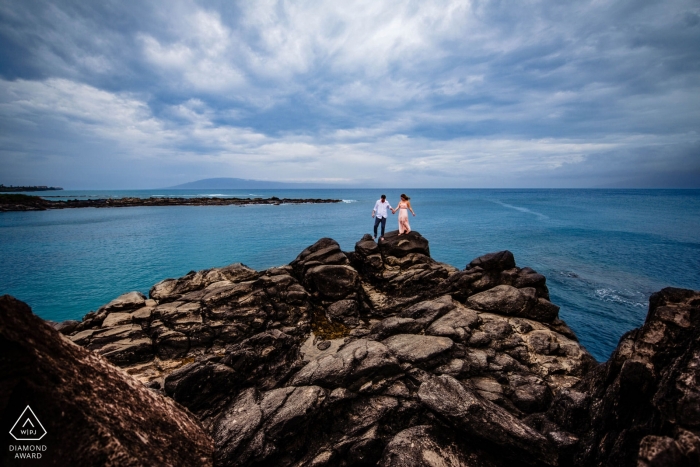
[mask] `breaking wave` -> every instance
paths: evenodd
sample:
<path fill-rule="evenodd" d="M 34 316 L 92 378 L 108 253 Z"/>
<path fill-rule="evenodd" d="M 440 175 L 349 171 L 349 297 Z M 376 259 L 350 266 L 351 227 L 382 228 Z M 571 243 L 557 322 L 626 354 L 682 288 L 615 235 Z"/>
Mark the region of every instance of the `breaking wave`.
<path fill-rule="evenodd" d="M 509 204 L 494 200 L 493 202 L 507 208 L 513 209 L 524 213 L 532 214 L 536 216 L 540 219 L 542 220 L 549 219 L 549 217 L 541 213 L 534 211 L 531 210 L 527 208 L 511 205 Z"/>
<path fill-rule="evenodd" d="M 620 291 L 610 288 L 599 288 L 594 290 L 594 294 L 598 299 L 603 301 L 623 304 L 629 306 L 644 308 L 647 306 L 646 299 L 642 293 L 634 292 L 628 292 Z"/>

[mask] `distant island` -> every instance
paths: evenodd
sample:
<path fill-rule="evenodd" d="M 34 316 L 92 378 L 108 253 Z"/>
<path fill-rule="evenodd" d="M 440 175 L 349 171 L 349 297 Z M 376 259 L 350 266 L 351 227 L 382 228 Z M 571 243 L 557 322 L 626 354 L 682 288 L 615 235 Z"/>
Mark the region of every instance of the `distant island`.
<path fill-rule="evenodd" d="M 63 190 L 63 187 L 36 186 L 5 186 L 4 184 L 0 184 L 0 192 L 23 192 L 46 191 Z"/>
<path fill-rule="evenodd" d="M 288 182 L 268 181 L 234 178 L 208 178 L 165 188 L 170 189 L 304 189 L 327 188 L 334 188 L 338 186 L 333 184 L 313 183 L 300 183 Z"/>

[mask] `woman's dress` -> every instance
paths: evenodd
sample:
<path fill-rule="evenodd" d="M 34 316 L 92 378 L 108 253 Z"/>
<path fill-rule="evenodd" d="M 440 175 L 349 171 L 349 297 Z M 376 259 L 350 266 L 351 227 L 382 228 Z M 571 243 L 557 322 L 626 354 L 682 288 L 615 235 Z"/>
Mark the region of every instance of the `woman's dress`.
<path fill-rule="evenodd" d="M 399 212 L 398 220 L 399 228 L 399 234 L 409 233 L 411 231 L 409 223 L 408 212 L 408 204 L 405 202 L 401 202 L 398 204 Z"/>

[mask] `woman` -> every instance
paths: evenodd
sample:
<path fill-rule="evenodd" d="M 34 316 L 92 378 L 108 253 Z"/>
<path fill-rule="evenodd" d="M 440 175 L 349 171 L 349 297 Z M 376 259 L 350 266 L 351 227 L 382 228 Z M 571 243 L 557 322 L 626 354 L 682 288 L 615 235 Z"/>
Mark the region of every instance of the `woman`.
<path fill-rule="evenodd" d="M 399 235 L 406 234 L 411 231 L 408 219 L 408 211 L 410 210 L 414 217 L 416 215 L 411 206 L 410 202 L 410 198 L 405 194 L 400 194 L 401 200 L 398 204 L 397 208 L 392 210 L 392 214 L 398 210 L 399 212 L 398 220 L 399 226 Z"/>

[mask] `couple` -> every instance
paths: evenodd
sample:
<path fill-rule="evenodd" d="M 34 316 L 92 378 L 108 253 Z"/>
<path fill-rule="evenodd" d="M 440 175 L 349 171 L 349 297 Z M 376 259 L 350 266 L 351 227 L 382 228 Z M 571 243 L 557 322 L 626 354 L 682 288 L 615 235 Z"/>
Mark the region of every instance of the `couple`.
<path fill-rule="evenodd" d="M 386 195 L 382 194 L 380 199 L 375 204 L 372 215 L 375 219 L 374 228 L 374 238 L 376 241 L 377 235 L 377 227 L 381 222 L 381 235 L 380 240 L 384 239 L 385 228 L 387 216 L 387 209 L 390 209 L 393 215 L 398 209 L 399 213 L 398 221 L 399 225 L 399 235 L 406 234 L 411 231 L 408 219 L 408 211 L 410 210 L 414 217 L 416 215 L 411 206 L 409 197 L 405 194 L 401 194 L 401 200 L 396 209 L 392 208 L 386 200 Z"/>

